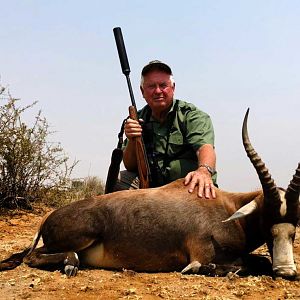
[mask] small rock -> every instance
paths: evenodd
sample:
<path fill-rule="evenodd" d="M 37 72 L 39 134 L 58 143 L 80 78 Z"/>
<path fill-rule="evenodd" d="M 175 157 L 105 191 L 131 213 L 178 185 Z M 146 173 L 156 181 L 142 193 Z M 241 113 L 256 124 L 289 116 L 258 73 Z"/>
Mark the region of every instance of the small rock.
<path fill-rule="evenodd" d="M 129 289 L 124 291 L 124 294 L 127 295 L 132 295 L 136 294 L 136 288 L 129 288 Z"/>

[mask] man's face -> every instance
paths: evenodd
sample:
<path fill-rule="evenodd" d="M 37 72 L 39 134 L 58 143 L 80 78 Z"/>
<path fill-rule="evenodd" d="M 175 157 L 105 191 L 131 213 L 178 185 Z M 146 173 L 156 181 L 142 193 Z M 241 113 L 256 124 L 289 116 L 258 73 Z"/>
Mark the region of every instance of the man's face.
<path fill-rule="evenodd" d="M 171 107 L 174 95 L 175 86 L 170 79 L 170 75 L 164 72 L 156 70 L 153 70 L 144 76 L 144 82 L 142 88 L 141 86 L 141 91 L 144 98 L 154 113 L 160 113 L 167 110 Z"/>

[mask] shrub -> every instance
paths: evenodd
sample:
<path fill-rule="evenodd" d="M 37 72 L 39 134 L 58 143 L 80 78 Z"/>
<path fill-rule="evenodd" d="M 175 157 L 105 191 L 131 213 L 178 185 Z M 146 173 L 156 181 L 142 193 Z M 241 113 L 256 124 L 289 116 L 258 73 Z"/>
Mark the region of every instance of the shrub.
<path fill-rule="evenodd" d="M 73 198 L 72 201 L 81 199 L 88 198 L 98 195 L 104 194 L 104 191 L 105 187 L 103 181 L 99 178 L 95 176 L 91 176 L 81 179 L 73 179 L 72 182 L 72 194 L 68 194 L 70 195 L 68 196 Z"/>
<path fill-rule="evenodd" d="M 33 107 L 36 102 L 24 107 L 16 106 L 19 100 L 12 97 L 9 92 L 4 87 L 0 86 L 0 191 L 0 207 L 13 208 L 31 208 L 31 202 L 43 200 L 46 203 L 49 196 L 55 194 L 60 195 L 66 192 L 65 188 L 70 180 L 70 176 L 73 169 L 77 162 L 75 160 L 70 166 L 68 163 L 69 158 L 67 157 L 59 143 L 52 143 L 47 140 L 51 134 L 47 120 L 43 117 L 40 110 L 36 115 L 32 126 L 30 126 L 23 121 L 23 113 Z"/>

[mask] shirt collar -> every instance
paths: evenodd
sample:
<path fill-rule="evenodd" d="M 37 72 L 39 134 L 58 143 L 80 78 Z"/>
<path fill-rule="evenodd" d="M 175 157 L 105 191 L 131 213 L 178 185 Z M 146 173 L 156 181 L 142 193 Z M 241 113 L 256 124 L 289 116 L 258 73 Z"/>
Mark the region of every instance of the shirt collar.
<path fill-rule="evenodd" d="M 176 101 L 176 99 L 173 99 L 171 108 L 170 109 L 167 114 L 167 119 L 166 119 L 167 121 L 174 110 L 175 105 Z M 152 114 L 151 114 L 149 120 L 149 121 L 153 121 L 157 122 L 157 120 L 152 117 Z M 150 114 L 151 112 L 151 107 L 150 109 L 149 105 L 146 106 L 148 111 L 150 111 Z"/>

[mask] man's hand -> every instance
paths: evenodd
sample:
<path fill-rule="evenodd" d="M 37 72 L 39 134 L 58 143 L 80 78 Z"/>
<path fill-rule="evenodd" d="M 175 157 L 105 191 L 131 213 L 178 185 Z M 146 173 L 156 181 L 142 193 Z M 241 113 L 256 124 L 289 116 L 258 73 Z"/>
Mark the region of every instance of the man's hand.
<path fill-rule="evenodd" d="M 188 190 L 191 194 L 193 192 L 196 186 L 198 186 L 198 195 L 201 199 L 204 195 L 206 199 L 212 198 L 216 198 L 216 194 L 214 185 L 212 181 L 211 175 L 206 168 L 200 168 L 196 170 L 188 173 L 185 178 L 184 183 L 186 185 L 188 185 Z"/>
<path fill-rule="evenodd" d="M 130 140 L 133 138 L 142 136 L 142 128 L 139 122 L 130 118 L 129 117 L 126 121 L 124 129 L 125 134 L 129 141 Z M 140 123 L 141 122 L 144 120 L 140 119 Z"/>

